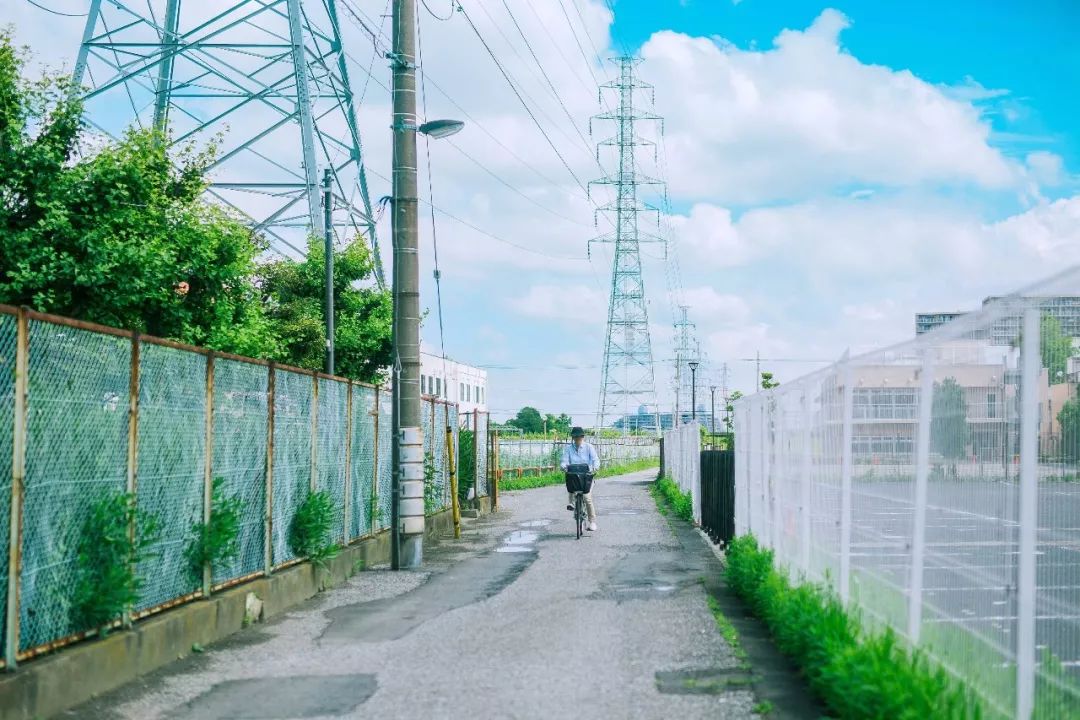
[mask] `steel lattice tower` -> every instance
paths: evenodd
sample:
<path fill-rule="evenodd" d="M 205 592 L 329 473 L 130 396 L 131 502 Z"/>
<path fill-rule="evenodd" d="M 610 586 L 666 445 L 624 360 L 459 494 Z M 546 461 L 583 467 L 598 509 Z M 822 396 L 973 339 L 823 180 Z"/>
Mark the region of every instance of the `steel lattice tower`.
<path fill-rule="evenodd" d="M 76 86 L 83 86 L 87 122 L 109 137 L 119 137 L 128 126 L 169 128 L 169 143 L 204 145 L 220 134 L 220 147 L 209 170 L 211 197 L 241 213 L 280 250 L 283 246 L 302 253 L 307 233 L 323 234 L 319 181 L 322 169 L 332 168 L 337 219 L 333 227 L 366 234 L 373 247 L 378 277 L 382 272 L 364 169 L 359 132 L 335 0 L 231 0 L 220 2 L 187 2 L 181 8 L 181 0 L 91 0 L 84 34 L 74 72 Z"/>
<path fill-rule="evenodd" d="M 688 317 L 689 306 L 679 306 L 681 313 L 679 322 L 675 323 L 676 348 L 674 381 L 675 385 L 675 416 L 673 420 L 674 425 L 681 424 L 683 415 L 692 415 L 692 376 L 687 365 L 690 361 L 699 360 L 693 335 L 695 325 Z"/>
<path fill-rule="evenodd" d="M 614 187 L 615 197 L 599 210 L 613 216 L 614 231 L 589 241 L 590 253 L 593 241 L 614 244 L 614 255 L 598 420 L 599 427 L 618 414 L 628 417 L 637 414 L 640 405 L 656 407 L 653 360 L 640 252 L 641 242 L 664 242 L 658 235 L 640 232 L 637 218 L 643 213 L 656 213 L 659 227 L 659 211 L 638 199 L 638 187 L 644 185 L 663 185 L 660 181 L 643 175 L 636 170 L 635 151 L 638 146 L 656 146 L 635 133 L 635 124 L 639 121 L 662 121 L 659 115 L 634 107 L 635 90 L 652 90 L 652 86 L 634 77 L 634 67 L 641 61 L 630 57 L 619 57 L 619 79 L 603 84 L 600 89 L 618 90 L 619 109 L 597 115 L 594 119 L 613 121 L 617 129 L 616 135 L 599 143 L 597 150 L 598 161 L 601 147 L 613 147 L 618 149 L 618 171 L 590 184 Z"/>

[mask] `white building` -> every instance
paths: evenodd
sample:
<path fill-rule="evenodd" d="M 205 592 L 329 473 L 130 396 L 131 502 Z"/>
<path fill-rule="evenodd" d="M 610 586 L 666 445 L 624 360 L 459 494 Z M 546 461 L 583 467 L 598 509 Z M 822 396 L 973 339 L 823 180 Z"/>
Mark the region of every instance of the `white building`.
<path fill-rule="evenodd" d="M 459 413 L 478 411 L 487 412 L 487 374 L 485 370 L 454 361 L 448 358 L 444 361 L 437 353 L 430 352 L 423 342 L 421 345 L 421 391 L 423 395 L 435 397 L 458 403 Z"/>

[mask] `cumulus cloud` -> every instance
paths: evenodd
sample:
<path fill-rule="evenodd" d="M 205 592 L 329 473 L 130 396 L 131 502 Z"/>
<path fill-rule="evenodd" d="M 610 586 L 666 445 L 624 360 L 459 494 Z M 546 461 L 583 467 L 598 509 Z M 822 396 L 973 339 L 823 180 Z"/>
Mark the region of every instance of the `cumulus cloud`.
<path fill-rule="evenodd" d="M 668 31 L 657 32 L 643 47 L 643 73 L 657 85 L 657 103 L 667 120 L 667 151 L 673 191 L 684 197 L 721 199 L 725 204 L 769 202 L 813 194 L 850 182 L 909 187 L 924 182 L 958 182 L 986 188 L 1002 188 L 1016 182 L 1017 168 L 989 143 L 990 127 L 973 104 L 907 72 L 861 62 L 842 48 L 839 36 L 851 23 L 845 15 L 832 9 L 824 11 L 807 30 L 783 30 L 767 51 L 745 50 L 709 39 Z"/>

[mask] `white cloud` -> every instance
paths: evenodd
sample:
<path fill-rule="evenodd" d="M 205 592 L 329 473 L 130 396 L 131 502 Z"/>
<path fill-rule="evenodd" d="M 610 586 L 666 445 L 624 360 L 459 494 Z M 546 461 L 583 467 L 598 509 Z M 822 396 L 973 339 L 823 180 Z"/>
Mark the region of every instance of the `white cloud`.
<path fill-rule="evenodd" d="M 530 287 L 525 294 L 512 298 L 509 303 L 511 308 L 522 315 L 539 319 L 560 320 L 569 323 L 585 322 L 592 326 L 605 321 L 608 296 L 596 287 L 581 285 L 536 284 Z"/>
<path fill-rule="evenodd" d="M 683 289 L 681 300 L 692 308 L 693 317 L 698 320 L 700 325 L 732 325 L 744 323 L 751 317 L 751 309 L 745 300 L 738 295 L 721 293 L 714 288 L 706 286 Z"/>
<path fill-rule="evenodd" d="M 757 52 L 669 31 L 656 32 L 643 47 L 643 72 L 657 87 L 657 106 L 667 119 L 667 154 L 673 191 L 685 197 L 718 199 L 725 203 L 751 203 L 804 196 L 852 182 L 908 187 L 925 182 L 960 182 L 988 188 L 1004 188 L 1017 181 L 1017 168 L 988 143 L 990 128 L 978 108 L 907 72 L 863 63 L 842 49 L 838 36 L 850 25 L 844 14 L 826 9 L 807 30 L 785 30 L 775 39 L 773 49 Z"/>
<path fill-rule="evenodd" d="M 1080 262 L 1080 195 L 1044 203 L 1022 214 L 1011 217 L 994 225 L 989 229 L 991 234 L 1009 244 L 1018 244 L 1033 251 L 1048 269 L 1058 269 L 1067 264 Z"/>
<path fill-rule="evenodd" d="M 1059 185 L 1065 180 L 1064 161 L 1061 156 L 1051 152 L 1043 151 L 1036 151 L 1027 155 L 1026 163 L 1031 175 L 1036 182 L 1044 186 L 1054 186 Z"/>

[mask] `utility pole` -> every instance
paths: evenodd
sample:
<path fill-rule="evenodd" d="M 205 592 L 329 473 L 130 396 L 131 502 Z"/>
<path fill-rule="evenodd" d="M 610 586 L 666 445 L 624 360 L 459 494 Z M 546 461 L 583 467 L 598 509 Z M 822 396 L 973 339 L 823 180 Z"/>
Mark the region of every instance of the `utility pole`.
<path fill-rule="evenodd" d="M 699 364 L 697 360 L 693 360 L 688 363 L 691 371 L 691 390 L 692 420 L 696 422 L 696 370 Z"/>
<path fill-rule="evenodd" d="M 393 71 L 393 188 L 392 192 L 393 280 L 393 337 L 394 359 L 393 400 L 392 563 L 393 569 L 414 569 L 422 565 L 424 524 L 423 452 L 419 379 L 419 291 L 416 123 L 415 31 L 416 25 L 415 0 L 394 0 L 392 14 L 392 51 L 389 57 Z"/>
<path fill-rule="evenodd" d="M 326 354 L 326 374 L 334 375 L 335 370 L 334 345 L 334 252 L 332 214 L 332 205 L 333 201 L 332 188 L 333 172 L 331 168 L 325 168 L 323 182 L 324 238 L 326 291 L 325 296 Z"/>
<path fill-rule="evenodd" d="M 729 404 L 728 381 L 728 365 L 725 361 L 722 366 L 721 381 L 722 402 L 724 403 L 725 415 L 725 427 L 727 424 L 727 419 L 730 417 L 727 409 Z"/>
<path fill-rule="evenodd" d="M 710 388 L 711 397 L 710 414 L 710 418 L 711 434 L 716 435 L 715 424 L 715 395 L 717 387 L 716 385 L 711 385 Z"/>

